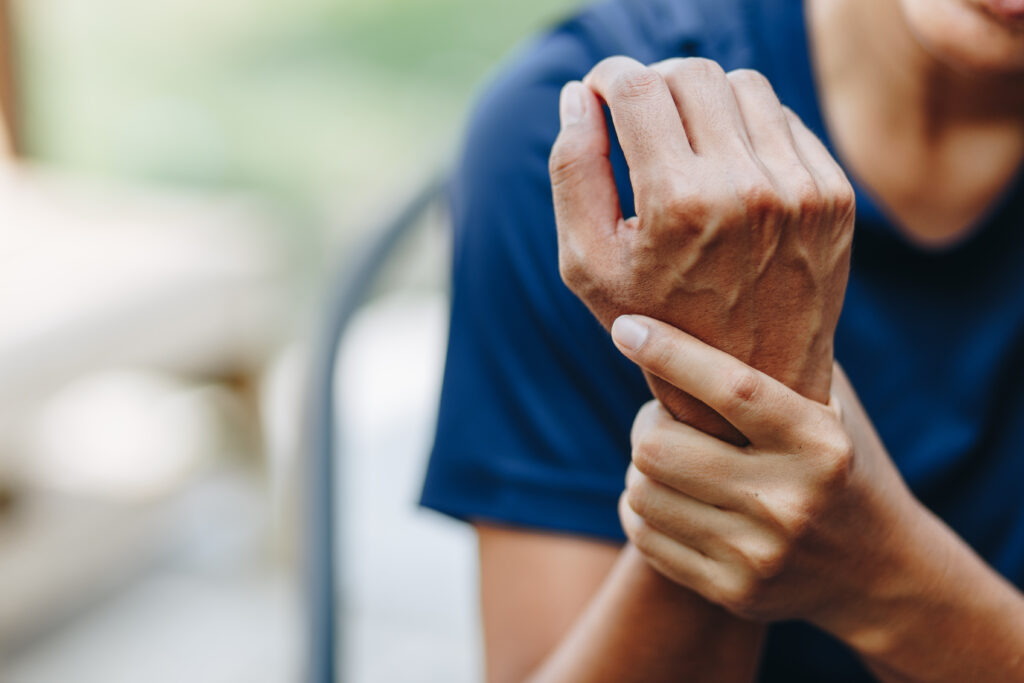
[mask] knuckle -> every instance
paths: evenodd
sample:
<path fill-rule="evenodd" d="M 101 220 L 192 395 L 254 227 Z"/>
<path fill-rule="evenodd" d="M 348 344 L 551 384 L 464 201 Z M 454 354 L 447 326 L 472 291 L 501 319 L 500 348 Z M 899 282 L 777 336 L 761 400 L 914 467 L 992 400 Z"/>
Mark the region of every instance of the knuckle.
<path fill-rule="evenodd" d="M 571 290 L 575 291 L 580 285 L 588 280 L 588 276 L 586 267 L 582 260 L 576 257 L 573 251 L 568 249 L 560 249 L 558 257 L 559 272 L 562 280 Z"/>
<path fill-rule="evenodd" d="M 742 183 L 737 190 L 739 200 L 744 210 L 749 214 L 760 215 L 765 214 L 775 209 L 780 202 L 774 187 L 766 178 L 755 178 Z"/>
<path fill-rule="evenodd" d="M 816 214 L 820 212 L 823 204 L 818 187 L 814 179 L 807 170 L 801 166 L 789 174 L 788 189 L 788 210 L 797 217 L 803 217 L 809 214 Z"/>
<path fill-rule="evenodd" d="M 856 197 L 854 189 L 849 181 L 841 171 L 837 169 L 837 173 L 839 177 L 836 183 L 837 187 L 832 194 L 832 199 L 837 215 L 844 216 L 854 214 L 856 202 Z"/>
<path fill-rule="evenodd" d="M 686 57 L 671 57 L 652 64 L 650 67 L 663 75 L 668 81 L 677 72 L 682 68 L 687 59 Z"/>
<path fill-rule="evenodd" d="M 639 515 L 643 517 L 651 510 L 652 502 L 652 490 L 649 481 L 644 478 L 637 477 L 627 485 L 626 494 L 627 501 L 631 509 Z"/>
<path fill-rule="evenodd" d="M 652 398 L 643 405 L 638 413 L 638 417 L 642 414 L 649 425 L 653 426 L 657 424 L 660 420 L 664 419 L 664 409 L 658 398 Z"/>
<path fill-rule="evenodd" d="M 655 335 L 650 335 L 648 340 L 641 349 L 641 353 L 645 355 L 644 364 L 651 372 L 660 377 L 672 371 L 679 363 L 679 354 L 675 345 L 671 340 L 660 339 Z"/>
<path fill-rule="evenodd" d="M 684 202 L 688 202 L 692 200 L 693 193 L 688 182 L 674 173 L 670 172 L 660 174 L 646 183 L 651 199 L 666 206 Z"/>
<path fill-rule="evenodd" d="M 725 581 L 718 591 L 717 601 L 730 611 L 741 616 L 747 616 L 753 614 L 759 601 L 760 587 L 759 581 L 749 574 L 741 574 Z"/>
<path fill-rule="evenodd" d="M 655 196 L 660 207 L 660 213 L 665 219 L 676 222 L 684 222 L 700 214 L 706 202 L 699 185 L 689 178 L 667 174 L 656 187 Z"/>
<path fill-rule="evenodd" d="M 649 97 L 663 84 L 662 76 L 655 70 L 644 67 L 639 67 L 625 70 L 614 77 L 611 86 L 612 97 L 624 99 L 641 99 Z"/>
<path fill-rule="evenodd" d="M 698 198 L 691 192 L 685 188 L 666 182 L 667 187 L 653 199 L 651 209 L 656 222 L 660 225 L 677 229 L 695 224 L 693 219 L 699 219 L 702 210 L 702 206 Z"/>
<path fill-rule="evenodd" d="M 633 522 L 629 524 L 629 528 L 625 530 L 627 536 L 632 544 L 642 553 L 648 555 L 652 553 L 654 549 L 654 531 L 648 524 L 641 519 Z"/>
<path fill-rule="evenodd" d="M 789 537 L 795 541 L 806 538 L 810 535 L 813 525 L 814 514 L 812 511 L 812 506 L 801 508 L 795 508 L 791 510 L 786 522 L 785 530 Z"/>
<path fill-rule="evenodd" d="M 562 280 L 569 289 L 575 293 L 579 294 L 583 291 L 594 287 L 593 275 L 587 265 L 587 258 L 578 240 L 559 224 L 558 229 L 558 264 L 559 274 Z"/>
<path fill-rule="evenodd" d="M 740 408 L 747 405 L 754 400 L 760 390 L 761 380 L 759 373 L 748 367 L 730 370 L 724 380 L 724 401 L 729 408 Z"/>
<path fill-rule="evenodd" d="M 631 57 L 620 54 L 605 57 L 595 64 L 591 70 L 590 74 L 613 74 L 643 66 L 640 62 Z"/>
<path fill-rule="evenodd" d="M 731 71 L 726 74 L 727 77 L 734 86 L 747 89 L 773 90 L 769 80 L 761 72 L 754 69 L 746 68 L 739 68 Z"/>
<path fill-rule="evenodd" d="M 649 433 L 658 420 L 659 415 L 660 405 L 657 399 L 651 399 L 644 404 L 637 413 L 634 419 L 630 432 L 630 444 L 635 446 L 640 438 Z"/>
<path fill-rule="evenodd" d="M 807 537 L 811 533 L 822 506 L 819 498 L 802 491 L 797 491 L 790 496 L 788 504 L 781 510 L 781 514 L 777 515 L 779 522 L 788 538 L 793 541 Z"/>
<path fill-rule="evenodd" d="M 557 188 L 562 185 L 575 180 L 581 175 L 579 171 L 583 157 L 572 143 L 563 136 L 559 136 L 551 150 L 548 161 L 548 170 L 553 187 Z"/>
<path fill-rule="evenodd" d="M 655 430 L 649 430 L 638 437 L 634 446 L 632 456 L 633 463 L 640 472 L 648 476 L 657 476 L 664 468 L 664 449 L 662 441 Z"/>
<path fill-rule="evenodd" d="M 751 542 L 738 549 L 747 565 L 755 576 L 763 580 L 769 580 L 779 575 L 784 568 L 787 558 L 787 549 L 785 544 L 775 540 L 768 542 L 758 540 Z"/>
<path fill-rule="evenodd" d="M 558 268 L 560 277 L 567 288 L 585 302 L 608 300 L 610 292 L 615 291 L 617 284 L 613 276 L 593 267 L 593 254 L 580 243 L 573 235 L 560 231 L 558 238 Z"/>
<path fill-rule="evenodd" d="M 851 438 L 840 428 L 830 429 L 830 435 L 825 441 L 821 449 L 821 457 L 825 483 L 831 488 L 841 488 L 847 484 L 851 475 L 854 461 L 854 448 Z"/>
<path fill-rule="evenodd" d="M 821 203 L 821 199 L 819 189 L 813 177 L 809 173 L 805 172 L 794 180 L 793 194 L 798 207 L 802 210 L 812 210 L 818 208 Z"/>
<path fill-rule="evenodd" d="M 680 65 L 680 70 L 685 70 L 690 77 L 695 76 L 707 79 L 725 79 L 726 75 L 724 70 L 720 64 L 714 60 L 702 57 L 691 57 L 682 59 Z"/>
<path fill-rule="evenodd" d="M 803 126 L 802 120 L 800 118 L 788 105 L 782 104 L 782 110 L 785 118 L 792 128 L 796 129 Z"/>

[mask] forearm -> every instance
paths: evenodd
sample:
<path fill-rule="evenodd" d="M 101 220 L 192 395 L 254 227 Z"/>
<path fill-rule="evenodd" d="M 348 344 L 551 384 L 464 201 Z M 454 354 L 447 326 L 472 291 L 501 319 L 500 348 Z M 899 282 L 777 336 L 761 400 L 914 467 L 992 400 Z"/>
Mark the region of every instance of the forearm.
<path fill-rule="evenodd" d="M 909 551 L 905 557 L 896 556 L 893 567 L 903 578 L 889 579 L 876 600 L 865 602 L 870 608 L 832 630 L 862 655 L 865 661 L 882 680 L 896 682 L 1024 681 L 1024 596 L 992 569 L 941 521 L 927 512 L 921 519 L 917 533 L 929 540 L 927 553 Z"/>
<path fill-rule="evenodd" d="M 763 631 L 762 625 L 741 620 L 655 572 L 632 546 L 626 546 L 604 584 L 568 634 L 530 679 L 533 683 L 578 682 L 646 682 L 692 680 L 715 680 L 723 683 L 752 681 L 756 673 Z"/>

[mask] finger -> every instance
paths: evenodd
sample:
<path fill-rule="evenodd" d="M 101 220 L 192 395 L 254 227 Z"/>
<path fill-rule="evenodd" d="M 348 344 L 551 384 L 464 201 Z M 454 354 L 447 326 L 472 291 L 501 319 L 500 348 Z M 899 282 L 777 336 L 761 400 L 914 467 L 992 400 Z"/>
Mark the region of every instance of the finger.
<path fill-rule="evenodd" d="M 797 149 L 787 115 L 769 81 L 759 72 L 749 69 L 736 69 L 726 75 L 736 100 L 752 147 L 756 158 L 775 186 L 781 190 L 790 186 L 797 180 L 804 178 L 815 184 L 816 180 L 806 166 Z"/>
<path fill-rule="evenodd" d="M 635 418 L 631 427 L 630 438 L 631 448 L 636 449 L 640 440 L 646 436 L 650 431 L 656 428 L 660 420 L 660 412 L 668 412 L 658 399 L 652 399 L 644 404 L 637 413 Z"/>
<path fill-rule="evenodd" d="M 607 245 L 621 218 L 621 210 L 609 155 L 609 140 L 603 112 L 596 96 L 579 81 L 571 81 L 564 86 L 560 98 L 561 129 L 549 156 L 549 170 L 556 221 L 560 272 L 569 283 L 573 269 L 591 262 L 594 254 Z"/>
<path fill-rule="evenodd" d="M 643 180 L 663 178 L 668 169 L 678 168 L 681 162 L 693 156 L 667 84 L 659 73 L 631 58 L 618 56 L 602 60 L 584 77 L 584 82 L 608 104 L 619 141 L 638 192 L 642 192 Z"/>
<path fill-rule="evenodd" d="M 719 64 L 711 60 L 700 58 L 675 58 L 654 64 L 651 68 L 663 76 L 668 85 L 692 148 L 699 156 L 717 153 L 740 154 L 746 159 L 752 155 L 751 146 L 740 110 L 732 89 L 724 71 Z"/>
<path fill-rule="evenodd" d="M 755 487 L 759 475 L 759 460 L 741 449 L 676 420 L 659 404 L 655 403 L 655 409 L 642 409 L 635 422 L 633 432 L 632 465 L 643 475 L 686 495 L 708 504 L 732 510 L 741 510 L 745 502 L 745 492 Z"/>
<path fill-rule="evenodd" d="M 571 81 L 564 86 L 560 98 L 561 129 L 549 156 L 549 170 L 560 242 L 559 247 L 581 248 L 579 241 L 599 239 L 614 230 L 621 215 L 620 206 L 609 156 L 609 141 L 603 113 L 598 100 L 590 90 L 577 81 Z"/>
<path fill-rule="evenodd" d="M 805 426 L 817 423 L 821 416 L 814 410 L 825 411 L 825 407 L 800 396 L 776 380 L 732 357 L 665 323 L 638 314 L 618 317 L 612 325 L 612 337 L 621 352 L 646 370 L 708 405 L 740 431 L 754 446 L 784 443 L 804 437 Z"/>
<path fill-rule="evenodd" d="M 828 209 L 831 213 L 830 224 L 837 227 L 852 227 L 856 209 L 856 193 L 845 172 L 820 139 L 810 131 L 797 115 L 788 108 L 784 108 L 797 148 L 807 167 L 813 174 L 822 197 L 827 200 Z M 847 254 L 839 258 L 848 258 L 848 248 L 851 235 L 849 230 L 839 229 L 827 233 L 846 244 L 846 248 L 836 253 Z"/>
<path fill-rule="evenodd" d="M 725 560 L 729 555 L 728 539 L 736 535 L 741 528 L 735 513 L 729 512 L 684 494 L 646 476 L 632 466 L 627 477 L 626 500 L 632 510 L 658 530 L 681 543 L 715 559 Z"/>
<path fill-rule="evenodd" d="M 656 570 L 671 580 L 700 593 L 713 583 L 713 579 L 719 570 L 719 565 L 711 558 L 696 550 L 676 541 L 647 522 L 629 507 L 625 492 L 620 498 L 619 505 L 620 520 L 626 536 Z"/>
<path fill-rule="evenodd" d="M 784 112 L 793 137 L 796 149 L 804 161 L 806 166 L 814 175 L 820 187 L 825 191 L 832 188 L 848 186 L 848 181 L 844 172 L 822 141 L 814 133 L 810 131 L 799 117 L 789 107 L 783 107 Z"/>

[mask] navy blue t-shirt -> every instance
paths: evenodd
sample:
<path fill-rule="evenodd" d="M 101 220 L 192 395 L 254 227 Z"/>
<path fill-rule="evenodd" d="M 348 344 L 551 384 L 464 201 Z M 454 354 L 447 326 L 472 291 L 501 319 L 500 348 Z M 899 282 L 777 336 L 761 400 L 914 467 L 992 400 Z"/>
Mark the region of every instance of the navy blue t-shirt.
<path fill-rule="evenodd" d="M 716 60 L 727 70 L 746 66 L 764 72 L 784 101 L 828 144 L 816 95 L 801 0 L 612 0 L 591 7 L 528 45 L 503 71 L 478 105 L 450 191 L 455 234 L 450 338 L 436 437 L 422 497 L 422 504 L 457 517 L 584 535 L 613 542 L 624 540 L 615 509 L 630 454 L 628 434 L 635 412 L 651 396 L 639 370 L 616 351 L 607 333 L 560 280 L 547 158 L 558 129 L 558 94 L 564 82 L 582 77 L 597 61 L 612 54 L 626 54 L 646 63 L 677 56 L 700 55 Z M 1020 176 L 962 241 L 941 249 L 922 249 L 904 238 L 860 187 L 850 284 L 837 332 L 836 353 L 904 477 L 917 497 L 940 516 L 996 569 L 1018 586 L 1024 583 L 1024 286 L 1024 178 Z M 872 679 L 846 647 L 805 623 L 771 625 L 761 675 L 762 681 L 864 681 Z M 616 144 L 612 156 L 625 216 L 634 214 L 625 161 Z"/>

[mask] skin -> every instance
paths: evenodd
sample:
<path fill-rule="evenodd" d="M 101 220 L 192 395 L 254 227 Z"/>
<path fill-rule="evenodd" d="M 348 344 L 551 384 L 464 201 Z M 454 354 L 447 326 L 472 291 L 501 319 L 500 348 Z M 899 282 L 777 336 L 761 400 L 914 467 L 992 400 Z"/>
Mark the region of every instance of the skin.
<path fill-rule="evenodd" d="M 595 542 L 477 524 L 480 548 L 482 601 L 488 681 L 500 683 L 575 681 L 618 683 L 691 680 L 729 683 L 751 681 L 756 671 L 763 628 L 755 623 L 741 619 L 658 573 L 631 544 L 622 549 Z"/>
<path fill-rule="evenodd" d="M 1006 186 L 1024 160 L 1024 67 L 1012 67 L 1024 63 L 1024 30 L 1010 30 L 987 18 L 974 4 L 963 0 L 862 0 L 861 4 L 840 0 L 817 0 L 807 3 L 819 97 L 831 137 L 847 169 L 873 195 L 908 239 L 926 247 L 939 247 L 961 239 Z"/>
<path fill-rule="evenodd" d="M 589 560 L 542 534 L 514 530 L 520 559 L 544 554 L 549 570 L 528 577 L 538 603 L 559 600 L 581 606 L 560 612 L 558 636 L 536 626 L 554 615 L 487 598 L 525 580 L 509 557 L 495 563 L 493 550 L 506 543 L 492 526 L 480 525 L 485 631 L 502 627 L 503 639 L 488 639 L 489 680 L 751 680 L 756 665 L 761 621 L 794 617 L 809 619 L 851 645 L 883 679 L 897 681 L 1023 680 L 1021 596 L 908 493 L 847 382 L 831 375 L 831 343 L 807 343 L 828 330 L 829 311 L 841 293 L 822 285 L 806 301 L 820 316 L 802 317 L 791 309 L 771 319 L 771 306 L 744 316 L 734 307 L 695 297 L 701 328 L 677 311 L 688 307 L 685 292 L 664 291 L 665 306 L 641 286 L 645 265 L 655 271 L 660 247 L 603 251 L 566 225 L 567 214 L 601 230 L 611 205 L 602 191 L 584 189 L 601 171 L 599 136 L 578 163 L 561 161 L 552 167 L 579 170 L 556 185 L 560 246 L 567 248 L 562 273 L 607 327 L 622 313 L 636 313 L 650 332 L 634 353 L 618 328 L 619 349 L 641 364 L 663 406 L 643 409 L 634 428 L 635 463 L 620 510 L 624 528 L 634 541 L 622 550 L 593 542 Z M 1024 31 L 993 18 L 990 9 L 973 0 L 809 0 L 806 4 L 820 99 L 831 136 L 846 166 L 910 239 L 930 248 L 961 239 L 1024 162 Z M 679 149 L 678 130 L 652 95 L 646 113 L 614 119 L 621 139 L 626 128 L 638 133 L 640 150 Z M 759 295 L 750 284 L 751 261 L 740 258 L 702 272 L 699 254 L 680 289 L 701 292 L 685 280 L 704 274 L 712 287 L 746 287 L 746 296 Z M 643 198 L 674 196 L 664 188 L 644 185 L 660 173 L 635 171 L 627 149 L 641 226 L 647 224 Z M 779 330 L 804 343 L 761 351 L 766 330 Z M 749 234 L 760 222 L 726 232 L 741 251 L 759 243 Z M 688 164 L 684 155 L 663 163 L 662 174 L 678 178 Z M 693 151 L 702 154 L 686 116 L 679 116 Z M 661 76 L 671 93 L 691 81 Z M 733 175 L 745 160 L 715 162 Z M 728 334 L 732 324 L 746 325 L 746 339 Z M 707 214 L 728 210 L 719 194 Z M 598 93 L 601 81 L 592 76 L 584 83 Z M 577 584 L 556 578 L 584 576 Z M 640 227 L 615 225 L 615 233 Z M 584 257 L 571 267 L 576 248 Z"/>
<path fill-rule="evenodd" d="M 739 70 L 726 74 L 716 63 L 701 59 L 673 59 L 648 67 L 624 56 L 602 60 L 581 83 L 567 84 L 562 99 L 564 128 L 552 150 L 550 166 L 563 279 L 607 327 L 619 313 L 640 312 L 660 316 L 786 382 L 809 397 L 827 401 L 832 359 L 832 341 L 848 273 L 854 218 L 854 193 L 844 174 L 819 141 L 779 101 L 767 80 L 755 71 Z M 707 407 L 648 373 L 651 389 L 677 418 L 735 442 L 742 438 Z M 629 166 L 638 215 L 622 218 L 608 155 L 609 145 L 598 98 L 608 104 Z"/>
<path fill-rule="evenodd" d="M 622 352 L 646 369 L 710 405 L 748 437 L 748 446 L 737 447 L 675 420 L 656 400 L 639 412 L 632 431 L 633 459 L 619 513 L 629 540 L 659 572 L 742 617 L 762 622 L 803 618 L 851 645 L 884 679 L 924 681 L 1024 681 L 1024 596 L 973 553 L 948 527 L 912 498 L 847 380 L 838 369 L 833 397 L 828 406 L 802 397 L 774 379 L 664 323 L 638 316 L 625 316 L 615 322 L 611 334 Z"/>

